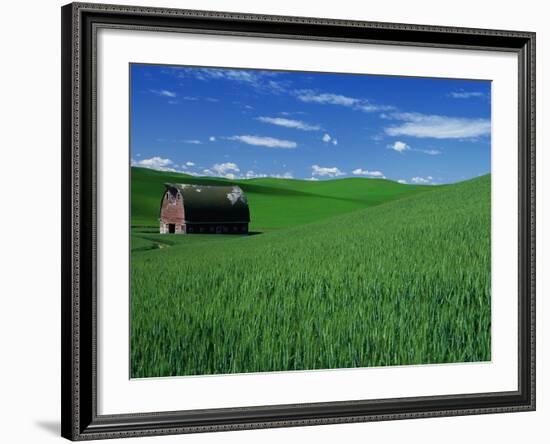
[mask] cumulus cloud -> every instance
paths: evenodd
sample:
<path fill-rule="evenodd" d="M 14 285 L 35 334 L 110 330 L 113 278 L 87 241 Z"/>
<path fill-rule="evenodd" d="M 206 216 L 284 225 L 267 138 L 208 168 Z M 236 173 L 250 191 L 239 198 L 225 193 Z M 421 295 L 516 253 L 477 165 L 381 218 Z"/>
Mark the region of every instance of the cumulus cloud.
<path fill-rule="evenodd" d="M 384 174 L 380 171 L 374 170 L 375 171 L 370 171 L 365 169 L 357 168 L 352 171 L 352 174 L 355 175 L 373 177 L 381 178 L 385 178 Z"/>
<path fill-rule="evenodd" d="M 191 161 L 189 161 L 184 165 L 189 166 L 195 166 L 195 163 Z"/>
<path fill-rule="evenodd" d="M 388 145 L 388 149 L 389 148 L 396 151 L 401 153 L 402 152 L 411 149 L 409 145 L 408 145 L 404 142 L 401 141 L 397 141 L 390 145 Z"/>
<path fill-rule="evenodd" d="M 210 142 L 214 142 L 216 141 L 216 137 L 214 136 L 210 136 L 209 139 Z"/>
<path fill-rule="evenodd" d="M 240 170 L 237 164 L 231 162 L 227 162 L 225 163 L 215 164 L 212 166 L 212 170 L 220 174 L 225 174 L 228 172 L 239 172 Z"/>
<path fill-rule="evenodd" d="M 238 136 L 234 136 L 226 137 L 227 140 L 232 140 L 239 141 L 246 144 L 265 147 L 274 148 L 293 149 L 297 147 L 297 143 L 293 141 L 278 139 L 270 137 L 266 137 L 250 135 L 240 135 Z"/>
<path fill-rule="evenodd" d="M 407 181 L 403 179 L 399 179 L 397 182 L 401 184 L 407 184 Z"/>
<path fill-rule="evenodd" d="M 305 131 L 317 131 L 323 129 L 318 125 L 312 125 L 302 121 L 284 118 L 276 117 L 263 117 L 263 116 L 256 119 L 262 122 L 289 128 L 297 129 Z"/>
<path fill-rule="evenodd" d="M 160 96 L 172 98 L 174 98 L 176 97 L 176 93 L 172 91 L 162 89 L 160 90 L 156 90 L 152 89 L 149 91 Z"/>
<path fill-rule="evenodd" d="M 489 119 L 483 119 L 461 118 L 438 115 L 429 115 L 418 113 L 393 113 L 387 117 L 395 120 L 399 120 L 405 122 L 396 126 L 392 126 L 385 128 L 385 134 L 392 136 L 407 136 L 421 138 L 452 139 L 459 139 L 474 138 L 489 135 L 491 131 L 491 123 Z"/>
<path fill-rule="evenodd" d="M 170 171 L 175 172 L 174 163 L 171 159 L 167 158 L 162 158 L 157 156 L 147 159 L 142 159 L 138 161 L 132 160 L 132 166 L 137 166 L 152 169 L 163 171 Z"/>
<path fill-rule="evenodd" d="M 325 133 L 322 138 L 323 141 L 328 143 L 329 142 L 330 142 L 332 138 L 331 137 L 329 134 Z"/>
<path fill-rule="evenodd" d="M 338 168 L 336 167 L 322 167 L 318 165 L 312 165 L 312 176 L 320 176 L 335 177 L 345 175 L 345 173 Z"/>
<path fill-rule="evenodd" d="M 230 179 L 236 179 L 236 173 L 240 173 L 240 169 L 236 163 L 230 162 L 225 163 L 217 163 L 213 165 L 209 168 L 203 169 L 203 173 L 207 175 L 213 176 L 224 177 Z"/>
<path fill-rule="evenodd" d="M 367 112 L 381 111 L 395 109 L 391 106 L 379 105 L 371 103 L 371 102 L 365 99 L 347 96 L 339 94 L 323 92 L 319 92 L 308 89 L 294 91 L 295 92 L 297 99 L 303 102 L 344 106 L 356 110 Z"/>

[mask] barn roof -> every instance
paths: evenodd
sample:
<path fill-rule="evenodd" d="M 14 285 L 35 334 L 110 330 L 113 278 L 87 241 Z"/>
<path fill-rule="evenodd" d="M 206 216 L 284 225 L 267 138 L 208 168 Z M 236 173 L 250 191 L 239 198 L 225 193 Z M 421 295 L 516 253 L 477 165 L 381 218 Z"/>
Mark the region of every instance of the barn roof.
<path fill-rule="evenodd" d="M 250 220 L 248 204 L 247 200 L 241 188 L 235 185 L 222 186 L 166 183 L 165 186 L 170 190 L 179 191 L 183 198 L 184 211 L 186 223 L 249 222 Z"/>

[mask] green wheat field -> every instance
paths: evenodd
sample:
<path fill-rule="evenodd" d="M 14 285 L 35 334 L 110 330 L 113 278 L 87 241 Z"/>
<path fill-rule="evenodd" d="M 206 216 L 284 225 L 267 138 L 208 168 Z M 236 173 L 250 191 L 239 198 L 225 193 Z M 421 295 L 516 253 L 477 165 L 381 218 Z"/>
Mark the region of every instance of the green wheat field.
<path fill-rule="evenodd" d="M 491 359 L 490 264 L 490 175 L 452 185 L 438 186 L 405 185 L 382 179 L 337 179 L 317 182 L 300 180 L 263 178 L 231 181 L 225 179 L 196 177 L 132 167 L 131 175 L 131 378 L 301 370 L 487 361 Z M 250 235 L 158 235 L 159 205 L 165 182 L 208 184 L 238 184 L 246 193 L 251 213 Z"/>

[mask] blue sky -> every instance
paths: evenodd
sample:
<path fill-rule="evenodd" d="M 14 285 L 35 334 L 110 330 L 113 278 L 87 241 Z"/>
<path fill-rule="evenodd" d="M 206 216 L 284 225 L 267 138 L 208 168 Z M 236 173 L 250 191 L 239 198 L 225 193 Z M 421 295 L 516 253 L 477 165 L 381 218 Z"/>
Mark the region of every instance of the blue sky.
<path fill-rule="evenodd" d="M 406 183 L 433 184 L 457 182 L 491 172 L 491 81 L 420 78 L 303 72 L 253 70 L 132 64 L 130 68 L 131 80 L 131 165 L 190 174 L 233 178 L 280 177 L 315 180 L 349 177 L 385 178 Z"/>

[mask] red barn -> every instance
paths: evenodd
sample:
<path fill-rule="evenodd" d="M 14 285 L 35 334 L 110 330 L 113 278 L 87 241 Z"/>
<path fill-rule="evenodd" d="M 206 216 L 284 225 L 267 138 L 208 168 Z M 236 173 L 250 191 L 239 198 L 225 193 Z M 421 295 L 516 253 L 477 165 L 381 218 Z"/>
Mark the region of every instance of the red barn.
<path fill-rule="evenodd" d="M 250 220 L 248 202 L 241 188 L 233 185 L 223 186 L 180 184 L 165 183 L 166 188 L 160 204 L 160 233 L 175 233 L 184 234 L 193 233 L 216 234 L 247 234 Z"/>

